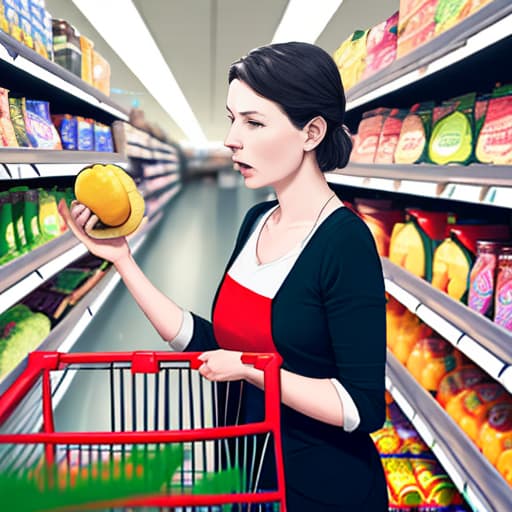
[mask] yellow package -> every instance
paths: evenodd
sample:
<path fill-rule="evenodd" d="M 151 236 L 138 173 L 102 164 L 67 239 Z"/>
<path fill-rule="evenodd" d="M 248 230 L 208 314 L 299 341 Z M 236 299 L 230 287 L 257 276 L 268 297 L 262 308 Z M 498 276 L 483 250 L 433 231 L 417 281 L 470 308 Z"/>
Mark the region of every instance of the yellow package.
<path fill-rule="evenodd" d="M 82 53 L 81 66 L 81 79 L 92 85 L 93 85 L 94 81 L 93 76 L 93 49 L 94 45 L 92 41 L 85 37 L 81 35 L 80 38 L 80 45 Z"/>
<path fill-rule="evenodd" d="M 333 56 L 341 75 L 345 92 L 355 85 L 361 78 L 365 68 L 366 48 L 366 41 L 369 30 L 357 30 L 346 40 L 345 40 L 335 52 Z"/>
<path fill-rule="evenodd" d="M 92 49 L 92 53 L 93 57 L 92 61 L 93 63 L 93 85 L 106 95 L 109 96 L 110 94 L 110 79 L 111 75 L 110 66 L 107 60 L 101 56 L 98 52 Z"/>

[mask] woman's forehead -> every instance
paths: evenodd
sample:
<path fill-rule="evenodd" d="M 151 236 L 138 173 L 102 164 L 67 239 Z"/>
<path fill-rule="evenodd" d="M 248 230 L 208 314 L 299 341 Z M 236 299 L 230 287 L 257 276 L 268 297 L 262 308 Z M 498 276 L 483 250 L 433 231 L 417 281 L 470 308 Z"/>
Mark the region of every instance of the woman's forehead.
<path fill-rule="evenodd" d="M 262 114 L 268 114 L 276 111 L 280 111 L 279 107 L 272 101 L 256 93 L 249 85 L 242 81 L 235 79 L 229 85 L 227 100 L 227 108 L 233 112 L 258 112 Z"/>

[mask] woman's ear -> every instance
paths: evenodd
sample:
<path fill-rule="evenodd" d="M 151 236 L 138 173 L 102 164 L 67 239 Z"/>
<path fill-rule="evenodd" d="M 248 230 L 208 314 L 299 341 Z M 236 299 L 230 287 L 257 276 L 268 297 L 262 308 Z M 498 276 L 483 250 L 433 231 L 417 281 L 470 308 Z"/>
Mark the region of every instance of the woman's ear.
<path fill-rule="evenodd" d="M 304 151 L 311 151 L 315 149 L 321 142 L 325 136 L 327 129 L 327 123 L 323 117 L 317 116 L 310 121 L 304 126 L 303 130 L 306 136 L 304 144 Z"/>

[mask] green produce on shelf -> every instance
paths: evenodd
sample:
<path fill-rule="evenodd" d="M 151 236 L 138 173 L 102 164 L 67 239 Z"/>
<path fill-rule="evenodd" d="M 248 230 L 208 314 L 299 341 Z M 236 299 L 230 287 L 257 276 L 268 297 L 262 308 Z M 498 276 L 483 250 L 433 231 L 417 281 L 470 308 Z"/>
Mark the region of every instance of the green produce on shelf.
<path fill-rule="evenodd" d="M 23 359 L 28 353 L 36 349 L 45 338 L 49 335 L 51 328 L 51 323 L 47 316 L 41 313 L 34 313 L 26 306 L 18 304 L 8 310 L 0 315 L 0 377 L 13 370 Z"/>

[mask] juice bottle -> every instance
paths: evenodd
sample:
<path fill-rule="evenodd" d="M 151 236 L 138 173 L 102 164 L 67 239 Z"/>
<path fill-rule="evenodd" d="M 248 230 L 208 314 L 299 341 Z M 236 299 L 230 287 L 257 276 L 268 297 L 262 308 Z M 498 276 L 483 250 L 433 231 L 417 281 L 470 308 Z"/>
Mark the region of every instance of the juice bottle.
<path fill-rule="evenodd" d="M 495 312 L 494 321 L 506 329 L 512 332 L 512 246 L 505 246 L 501 248 L 498 258 L 498 272 L 496 284 L 495 305 Z"/>
<path fill-rule="evenodd" d="M 495 241 L 478 240 L 477 243 L 477 258 L 470 274 L 470 282 L 468 300 L 468 306 L 473 310 L 492 318 L 493 310 L 494 293 L 496 277 L 498 253 L 500 248 L 503 244 Z"/>

